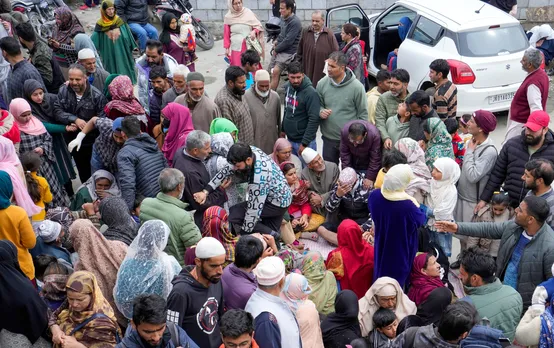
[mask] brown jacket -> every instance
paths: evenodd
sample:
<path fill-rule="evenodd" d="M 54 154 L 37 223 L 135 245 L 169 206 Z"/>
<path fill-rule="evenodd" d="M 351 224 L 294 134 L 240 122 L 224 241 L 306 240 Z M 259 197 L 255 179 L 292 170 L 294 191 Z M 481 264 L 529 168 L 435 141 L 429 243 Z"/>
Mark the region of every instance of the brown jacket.
<path fill-rule="evenodd" d="M 297 51 L 297 58 L 299 62 L 301 62 L 306 76 L 308 76 L 312 82 L 312 85 L 316 88 L 318 82 L 324 75 L 323 71 L 325 64 L 325 62 L 330 54 L 331 53 L 339 50 L 338 43 L 333 32 L 328 28 L 323 28 L 323 29 L 316 43 L 313 29 L 310 25 L 310 27 L 303 29 Z"/>

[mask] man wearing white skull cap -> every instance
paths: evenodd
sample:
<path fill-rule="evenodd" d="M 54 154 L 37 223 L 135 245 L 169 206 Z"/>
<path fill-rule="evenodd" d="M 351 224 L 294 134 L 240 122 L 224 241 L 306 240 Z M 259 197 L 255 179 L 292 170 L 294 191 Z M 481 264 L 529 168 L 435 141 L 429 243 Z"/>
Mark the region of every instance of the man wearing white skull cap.
<path fill-rule="evenodd" d="M 302 152 L 302 157 L 307 166 L 302 171 L 302 179 L 310 182 L 311 184 L 309 198 L 313 213 L 316 213 L 323 216 L 327 215 L 324 207 L 328 199 L 331 190 L 338 179 L 340 171 L 337 164 L 323 160 L 322 156 L 314 150 L 310 148 L 305 148 Z"/>
<path fill-rule="evenodd" d="M 220 282 L 226 257 L 226 252 L 220 241 L 212 237 L 204 237 L 198 243 L 195 249 L 195 266 L 185 266 L 181 272 L 173 280 L 173 288 L 167 300 L 168 308 L 168 319 L 182 327 L 199 347 L 218 347 L 222 344 L 219 328 L 219 319 L 223 313 L 224 306 L 223 301 L 223 288 Z"/>

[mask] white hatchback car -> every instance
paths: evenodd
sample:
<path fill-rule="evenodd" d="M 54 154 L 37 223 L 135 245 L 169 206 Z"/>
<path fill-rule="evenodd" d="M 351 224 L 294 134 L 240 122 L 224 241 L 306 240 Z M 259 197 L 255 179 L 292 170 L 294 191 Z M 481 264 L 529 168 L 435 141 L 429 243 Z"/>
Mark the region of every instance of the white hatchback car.
<path fill-rule="evenodd" d="M 429 64 L 437 58 L 448 59 L 451 71 L 449 78 L 458 87 L 458 116 L 481 109 L 497 112 L 507 111 L 514 95 L 526 75 L 520 64 L 523 53 L 529 46 L 528 40 L 524 31 L 518 20 L 496 8 L 478 0 L 399 0 L 381 13 L 368 15 L 356 4 L 338 6 L 327 10 L 326 25 L 333 30 L 340 44 L 340 32 L 342 24 L 349 22 L 361 27 L 361 37 L 366 43 L 366 51 L 369 55 L 368 64 L 369 75 L 375 76 L 382 65 L 386 63 L 388 53 L 398 48 L 397 67 L 405 69 L 410 73 L 409 91 L 434 87 L 429 78 Z M 402 43 L 398 33 L 398 22 L 403 17 L 409 17 L 412 23 L 406 38 Z"/>

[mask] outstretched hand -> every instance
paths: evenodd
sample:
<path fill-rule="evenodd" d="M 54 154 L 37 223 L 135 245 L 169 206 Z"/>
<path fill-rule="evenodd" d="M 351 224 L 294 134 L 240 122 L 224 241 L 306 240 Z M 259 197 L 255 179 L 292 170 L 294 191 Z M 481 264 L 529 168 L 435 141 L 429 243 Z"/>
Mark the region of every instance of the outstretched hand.
<path fill-rule="evenodd" d="M 438 232 L 451 233 L 457 233 L 458 229 L 458 225 L 454 222 L 446 221 L 436 221 L 435 226 Z"/>

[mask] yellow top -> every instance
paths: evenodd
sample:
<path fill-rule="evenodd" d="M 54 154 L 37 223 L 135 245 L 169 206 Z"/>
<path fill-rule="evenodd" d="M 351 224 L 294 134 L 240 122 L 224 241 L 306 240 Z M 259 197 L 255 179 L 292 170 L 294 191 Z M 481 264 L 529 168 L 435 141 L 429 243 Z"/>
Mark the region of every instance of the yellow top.
<path fill-rule="evenodd" d="M 32 257 L 29 250 L 35 247 L 36 241 L 36 237 L 29 219 L 25 210 L 18 206 L 12 205 L 5 209 L 0 209 L 0 240 L 9 240 L 17 247 L 19 264 L 21 269 L 29 279 L 33 280 L 35 277 L 35 269 L 33 264 Z"/>
<path fill-rule="evenodd" d="M 40 221 L 44 220 L 46 215 L 45 208 L 45 204 L 51 202 L 53 198 L 49 185 L 46 179 L 42 176 L 38 176 L 36 172 L 32 172 L 31 175 L 38 182 L 40 189 L 41 193 L 41 197 L 40 201 L 35 203 L 36 205 L 42 209 L 40 213 L 38 213 L 32 216 L 32 221 Z"/>

